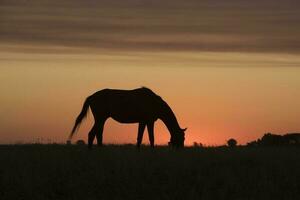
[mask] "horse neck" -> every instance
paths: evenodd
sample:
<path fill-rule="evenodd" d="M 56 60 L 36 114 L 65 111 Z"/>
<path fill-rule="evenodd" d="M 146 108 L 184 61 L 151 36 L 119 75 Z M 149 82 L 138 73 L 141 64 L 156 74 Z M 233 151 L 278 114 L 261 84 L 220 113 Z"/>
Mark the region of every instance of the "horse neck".
<path fill-rule="evenodd" d="M 160 117 L 159 117 L 164 123 L 168 129 L 171 135 L 172 135 L 179 131 L 180 129 L 180 127 L 177 120 L 175 115 L 169 106 L 165 103 L 162 110 L 161 109 Z"/>

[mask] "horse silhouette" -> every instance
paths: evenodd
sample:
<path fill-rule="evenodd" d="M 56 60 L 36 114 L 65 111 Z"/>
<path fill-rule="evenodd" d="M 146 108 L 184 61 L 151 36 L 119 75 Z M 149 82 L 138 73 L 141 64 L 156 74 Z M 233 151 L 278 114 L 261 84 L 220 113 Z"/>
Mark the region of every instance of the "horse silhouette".
<path fill-rule="evenodd" d="M 130 90 L 108 89 L 104 89 L 97 92 L 86 98 L 81 112 L 77 118 L 75 124 L 69 137 L 70 140 L 85 117 L 90 107 L 93 114 L 95 123 L 94 124 L 88 135 L 88 147 L 91 148 L 95 137 L 96 137 L 98 146 L 102 146 L 103 130 L 105 121 L 110 117 L 121 123 L 139 123 L 137 141 L 137 147 L 140 147 L 145 127 L 147 126 L 148 133 L 151 147 L 154 147 L 154 124 L 157 119 L 162 120 L 170 132 L 171 137 L 169 145 L 176 147 L 183 147 L 185 136 L 184 131 L 187 129 L 181 129 L 175 116 L 175 115 L 169 106 L 163 99 L 148 88 L 143 87 L 136 89 Z"/>

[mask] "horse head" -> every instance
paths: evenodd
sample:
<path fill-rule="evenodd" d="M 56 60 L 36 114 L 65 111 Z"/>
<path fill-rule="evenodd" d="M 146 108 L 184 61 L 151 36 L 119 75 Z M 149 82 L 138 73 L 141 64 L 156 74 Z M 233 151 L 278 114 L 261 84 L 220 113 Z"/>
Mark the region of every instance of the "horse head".
<path fill-rule="evenodd" d="M 183 129 L 181 129 L 177 131 L 175 131 L 177 132 L 171 135 L 171 139 L 169 143 L 169 146 L 174 146 L 172 147 L 180 148 L 184 147 L 185 133 L 185 132 L 187 128 Z"/>

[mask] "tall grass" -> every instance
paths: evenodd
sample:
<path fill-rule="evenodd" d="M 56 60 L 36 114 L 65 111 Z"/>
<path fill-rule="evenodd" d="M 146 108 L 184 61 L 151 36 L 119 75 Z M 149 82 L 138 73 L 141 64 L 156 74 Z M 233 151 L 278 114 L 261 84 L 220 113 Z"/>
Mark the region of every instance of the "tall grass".
<path fill-rule="evenodd" d="M 123 146 L 111 145 L 89 151 L 86 146 L 46 145 L 2 145 L 0 149 L 0 199 L 111 199 L 212 199 L 300 199 L 300 148 L 292 147 L 260 148 L 248 148 L 242 147 L 232 148 L 187 148 L 180 150 L 173 150 L 166 147 L 159 147 L 155 149 L 144 147 L 139 151 L 133 146 Z"/>

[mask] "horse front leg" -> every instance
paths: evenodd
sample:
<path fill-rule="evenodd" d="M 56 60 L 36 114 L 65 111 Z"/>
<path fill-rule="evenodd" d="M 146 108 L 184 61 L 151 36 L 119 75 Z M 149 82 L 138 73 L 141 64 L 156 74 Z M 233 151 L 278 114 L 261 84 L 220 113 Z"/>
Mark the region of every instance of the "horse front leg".
<path fill-rule="evenodd" d="M 138 131 L 137 142 L 137 148 L 141 148 L 140 147 L 142 140 L 144 131 L 146 124 L 144 123 L 139 123 Z"/>
<path fill-rule="evenodd" d="M 147 124 L 148 134 L 150 142 L 150 145 L 153 149 L 154 147 L 154 122 L 151 122 Z"/>

